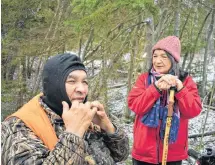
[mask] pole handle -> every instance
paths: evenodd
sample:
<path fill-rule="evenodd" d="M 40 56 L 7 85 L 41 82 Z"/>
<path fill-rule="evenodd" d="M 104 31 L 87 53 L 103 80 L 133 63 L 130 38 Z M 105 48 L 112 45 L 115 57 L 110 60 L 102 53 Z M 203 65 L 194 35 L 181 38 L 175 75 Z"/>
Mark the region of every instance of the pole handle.
<path fill-rule="evenodd" d="M 172 88 L 171 86 L 170 90 L 169 101 L 168 108 L 168 112 L 167 116 L 172 116 L 173 114 L 174 100 L 175 88 L 174 87 Z"/>

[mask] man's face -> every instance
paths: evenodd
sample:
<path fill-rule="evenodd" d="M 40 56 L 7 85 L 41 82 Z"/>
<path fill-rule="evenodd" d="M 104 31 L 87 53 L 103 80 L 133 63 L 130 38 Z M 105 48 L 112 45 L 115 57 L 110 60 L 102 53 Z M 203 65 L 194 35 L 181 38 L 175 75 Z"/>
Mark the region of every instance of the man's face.
<path fill-rule="evenodd" d="M 76 71 L 72 71 L 68 76 L 65 83 L 66 92 L 71 102 L 71 103 L 75 100 L 79 101 L 80 103 L 84 101 L 88 93 L 88 85 L 86 72 L 82 70 L 74 70 Z"/>
<path fill-rule="evenodd" d="M 171 65 L 171 61 L 164 50 L 155 50 L 153 54 L 153 57 L 152 61 L 153 67 L 155 71 L 161 73 L 161 74 L 165 74 L 168 73 L 169 69 L 170 71 Z"/>

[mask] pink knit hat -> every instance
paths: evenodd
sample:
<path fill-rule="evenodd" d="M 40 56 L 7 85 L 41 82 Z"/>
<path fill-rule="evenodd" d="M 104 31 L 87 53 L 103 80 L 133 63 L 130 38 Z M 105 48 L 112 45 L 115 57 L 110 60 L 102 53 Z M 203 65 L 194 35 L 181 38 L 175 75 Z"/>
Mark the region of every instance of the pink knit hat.
<path fill-rule="evenodd" d="M 178 37 L 174 36 L 169 36 L 165 38 L 160 40 L 153 46 L 152 50 L 153 52 L 157 49 L 165 50 L 166 51 L 172 55 L 176 61 L 177 62 L 179 62 L 180 61 L 181 47 L 180 41 Z"/>

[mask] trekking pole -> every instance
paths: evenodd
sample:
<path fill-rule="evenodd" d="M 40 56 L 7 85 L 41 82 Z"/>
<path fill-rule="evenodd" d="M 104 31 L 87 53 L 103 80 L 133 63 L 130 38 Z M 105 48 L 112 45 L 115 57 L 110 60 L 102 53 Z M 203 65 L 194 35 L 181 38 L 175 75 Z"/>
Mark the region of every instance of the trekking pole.
<path fill-rule="evenodd" d="M 165 131 L 164 142 L 163 149 L 162 164 L 162 165 L 166 165 L 168 152 L 168 142 L 169 136 L 171 125 L 172 117 L 173 113 L 174 99 L 175 88 L 173 87 L 171 87 L 170 90 L 169 100 L 168 111 L 166 124 Z"/>

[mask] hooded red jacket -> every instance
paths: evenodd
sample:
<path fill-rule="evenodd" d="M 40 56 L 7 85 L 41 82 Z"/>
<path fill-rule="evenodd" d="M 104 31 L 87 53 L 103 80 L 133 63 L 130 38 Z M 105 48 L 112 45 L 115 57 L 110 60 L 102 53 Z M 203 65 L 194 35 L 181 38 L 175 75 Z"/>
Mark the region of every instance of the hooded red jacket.
<path fill-rule="evenodd" d="M 154 85 L 155 84 L 148 85 L 148 73 L 144 73 L 138 77 L 137 81 L 131 90 L 128 96 L 128 105 L 131 110 L 135 112 L 136 115 L 134 125 L 134 140 L 132 152 L 132 157 L 137 160 L 155 164 L 162 161 L 163 143 L 159 136 L 159 127 L 155 128 L 152 128 L 144 125 L 141 121 L 142 116 L 146 114 L 152 107 L 156 101 L 160 96 L 160 94 Z M 184 88 L 175 94 L 175 98 L 178 102 L 179 109 L 180 113 L 180 123 L 178 135 L 177 140 L 175 143 L 169 145 L 167 161 L 177 161 L 185 159 L 189 156 L 187 155 L 188 139 L 188 119 L 192 118 L 198 115 L 201 111 L 202 107 L 200 98 L 198 94 L 197 86 L 190 76 L 187 76 L 183 83 Z"/>

